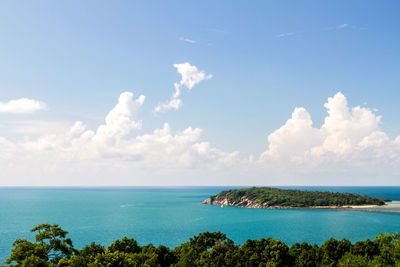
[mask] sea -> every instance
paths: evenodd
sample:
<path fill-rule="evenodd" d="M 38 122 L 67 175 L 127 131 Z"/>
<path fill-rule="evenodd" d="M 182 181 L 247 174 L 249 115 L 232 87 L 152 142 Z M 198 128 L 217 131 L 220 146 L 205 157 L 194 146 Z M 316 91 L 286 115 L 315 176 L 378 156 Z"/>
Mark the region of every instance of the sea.
<path fill-rule="evenodd" d="M 173 248 L 199 233 L 207 231 L 219 231 L 224 233 L 237 244 L 242 244 L 248 239 L 259 239 L 263 237 L 270 237 L 281 240 L 289 244 L 306 241 L 320 245 L 326 240 L 332 237 L 339 239 L 346 238 L 353 242 L 361 240 L 372 239 L 380 233 L 400 232 L 400 213 L 383 213 L 331 210 L 275 210 L 228 207 L 200 204 L 203 200 L 222 191 L 240 187 L 103 187 L 89 188 L 67 187 L 0 187 L 0 266 L 9 255 L 13 241 L 22 238 L 34 241 L 34 236 L 29 230 L 40 223 L 58 224 L 69 233 L 75 247 L 80 248 L 93 241 L 106 246 L 115 240 L 125 236 L 136 239 L 140 245 L 152 244 L 157 246 L 161 244 Z M 343 192 L 348 192 L 400 201 L 400 187 L 315 187 L 294 186 L 281 188 Z M 400 209 L 394 205 L 392 209 Z"/>

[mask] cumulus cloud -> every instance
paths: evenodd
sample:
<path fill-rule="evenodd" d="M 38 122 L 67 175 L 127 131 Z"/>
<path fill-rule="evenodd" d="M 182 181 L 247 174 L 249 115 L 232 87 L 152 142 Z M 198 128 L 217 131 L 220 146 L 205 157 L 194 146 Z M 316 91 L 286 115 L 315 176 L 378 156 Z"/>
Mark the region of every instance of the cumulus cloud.
<path fill-rule="evenodd" d="M 14 100 L 10 100 L 7 102 L 0 102 L 0 113 L 22 114 L 27 114 L 32 113 L 36 111 L 46 109 L 46 104 L 43 102 L 32 99 L 26 98 L 21 98 L 19 99 Z"/>
<path fill-rule="evenodd" d="M 164 112 L 173 109 L 178 110 L 182 105 L 182 101 L 180 97 L 182 93 L 182 88 L 185 87 L 190 91 L 193 87 L 199 83 L 204 80 L 211 79 L 213 75 L 207 74 L 203 71 L 197 69 L 197 67 L 187 62 L 180 64 L 176 64 L 172 65 L 177 69 L 177 71 L 181 76 L 181 81 L 178 83 L 174 83 L 175 92 L 173 94 L 171 98 L 168 102 L 161 103 L 156 106 L 153 111 L 155 115 L 161 112 Z"/>
<path fill-rule="evenodd" d="M 70 126 L 70 122 L 62 121 L 45 121 L 35 119 L 37 120 L 12 120 L 8 121 L 0 122 L 0 132 L 3 137 L 15 137 L 20 135 L 27 136 L 38 136 L 48 134 L 49 132 L 56 133 L 62 133 L 68 130 Z"/>
<path fill-rule="evenodd" d="M 202 129 L 189 127 L 181 131 L 173 132 L 169 124 L 167 123 L 147 134 L 138 134 L 137 130 L 141 128 L 142 123 L 139 119 L 140 110 L 145 100 L 145 96 L 134 97 L 132 92 L 124 92 L 119 96 L 117 104 L 106 115 L 104 124 L 99 125 L 96 130 L 91 130 L 81 121 L 77 121 L 67 130 L 63 133 L 50 133 L 36 137 L 25 136 L 21 140 L 13 141 L 0 136 L 0 167 L 19 173 L 25 167 L 43 171 L 40 175 L 50 172 L 55 173 L 64 171 L 65 166 L 72 164 L 74 168 L 84 173 L 87 166 L 117 170 L 124 170 L 133 174 L 138 173 L 144 175 L 155 174 L 169 170 L 196 170 L 207 169 L 211 170 L 234 164 L 237 157 L 237 152 L 228 153 L 212 147 L 209 143 L 201 140 Z M 12 162 L 22 164 L 18 166 L 5 166 Z"/>
<path fill-rule="evenodd" d="M 286 161 L 289 165 L 293 164 L 303 168 L 329 168 L 334 169 L 358 167 L 370 167 L 372 162 L 375 165 L 382 164 L 386 166 L 394 166 L 400 162 L 400 148 L 398 144 L 399 137 L 392 141 L 380 128 L 381 117 L 375 114 L 372 110 L 358 106 L 350 108 L 346 98 L 340 91 L 337 94 L 329 98 L 324 106 L 328 114 L 325 118 L 323 125 L 319 128 L 313 127 L 310 114 L 303 108 L 295 108 L 291 118 L 281 127 L 268 136 L 269 147 L 260 157 L 260 162 L 277 161 Z"/>
<path fill-rule="evenodd" d="M 187 62 L 180 64 L 175 64 L 173 65 L 181 76 L 182 78 L 180 82 L 180 86 L 185 86 L 190 90 L 197 84 L 203 80 L 211 79 L 213 75 L 209 74 L 205 74 L 205 72 L 201 70 L 198 70 L 197 67 Z"/>
<path fill-rule="evenodd" d="M 129 92 L 125 92 L 120 95 L 118 100 L 118 104 L 109 112 L 105 119 L 105 124 L 98 127 L 94 140 L 97 140 L 101 142 L 119 141 L 123 137 L 130 133 L 134 129 L 140 129 L 142 125 L 142 122 L 137 120 L 138 113 L 145 100 L 145 96 L 141 94 L 137 100 L 133 99 L 133 93 Z"/>
<path fill-rule="evenodd" d="M 272 133 L 268 136 L 269 148 L 261 157 L 282 158 L 287 158 L 294 154 L 301 153 L 309 149 L 318 144 L 321 138 L 318 130 L 312 127 L 312 122 L 310 114 L 303 108 L 295 108 L 290 119 L 283 126 Z"/>
<path fill-rule="evenodd" d="M 116 104 L 106 115 L 104 123 L 95 128 L 91 129 L 82 121 L 71 123 L 69 129 L 32 136 L 23 135 L 20 139 L 12 139 L 0 136 L 0 166 L 2 173 L 0 184 L 82 185 L 126 185 L 217 184 L 257 185 L 288 184 L 354 184 L 354 177 L 359 177 L 358 184 L 372 184 L 379 177 L 378 183 L 393 183 L 400 172 L 400 136 L 391 139 L 381 128 L 381 117 L 369 108 L 357 106 L 349 107 L 346 97 L 340 92 L 329 98 L 324 105 L 327 112 L 324 122 L 319 128 L 314 125 L 310 114 L 305 108 L 296 107 L 288 120 L 268 136 L 268 148 L 259 156 L 242 156 L 237 152 L 227 152 L 214 147 L 209 142 L 202 140 L 202 129 L 189 126 L 182 130 L 173 130 L 170 124 L 166 123 L 146 133 L 142 133 L 141 128 L 140 111 L 145 101 L 144 95 L 136 97 L 130 92 L 125 92 L 120 95 Z M 184 86 L 189 88 L 192 83 L 183 78 L 179 84 L 189 83 Z"/>

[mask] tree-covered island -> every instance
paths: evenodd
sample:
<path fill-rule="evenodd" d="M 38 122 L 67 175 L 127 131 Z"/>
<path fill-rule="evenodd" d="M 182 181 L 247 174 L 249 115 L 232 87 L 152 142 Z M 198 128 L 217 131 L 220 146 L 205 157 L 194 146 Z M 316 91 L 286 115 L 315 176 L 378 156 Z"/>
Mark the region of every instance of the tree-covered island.
<path fill-rule="evenodd" d="M 364 206 L 368 205 L 375 206 L 380 206 L 385 205 L 385 202 L 390 202 L 391 200 L 372 197 L 350 193 L 338 193 L 322 191 L 314 191 L 292 190 L 267 187 L 251 187 L 253 188 L 237 189 L 219 192 L 220 193 L 205 200 L 202 204 L 209 204 L 229 206 L 247 207 L 252 208 L 286 209 L 293 208 L 338 208 L 354 206 Z"/>

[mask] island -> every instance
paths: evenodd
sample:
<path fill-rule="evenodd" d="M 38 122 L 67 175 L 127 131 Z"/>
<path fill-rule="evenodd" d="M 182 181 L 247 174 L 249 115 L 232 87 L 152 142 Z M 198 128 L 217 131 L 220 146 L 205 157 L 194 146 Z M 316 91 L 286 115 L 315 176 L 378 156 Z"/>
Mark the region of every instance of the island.
<path fill-rule="evenodd" d="M 373 208 L 383 206 L 392 200 L 367 196 L 351 193 L 344 193 L 321 191 L 312 191 L 274 188 L 270 187 L 251 187 L 253 188 L 235 189 L 220 192 L 219 194 L 212 196 L 204 201 L 203 204 L 209 204 L 225 206 L 231 206 L 253 208 L 276 209 L 344 209 L 367 208 Z"/>

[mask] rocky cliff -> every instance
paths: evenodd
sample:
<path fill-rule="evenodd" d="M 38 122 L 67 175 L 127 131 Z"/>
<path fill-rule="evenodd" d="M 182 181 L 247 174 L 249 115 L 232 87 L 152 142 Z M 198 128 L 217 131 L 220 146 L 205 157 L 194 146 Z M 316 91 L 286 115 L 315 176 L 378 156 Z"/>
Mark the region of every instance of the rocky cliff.
<path fill-rule="evenodd" d="M 276 209 L 277 208 L 282 208 L 278 206 L 271 206 L 266 203 L 261 203 L 249 200 L 249 199 L 243 197 L 239 199 L 241 200 L 236 201 L 232 201 L 226 198 L 220 197 L 211 197 L 202 202 L 204 204 L 211 204 L 215 205 L 232 206 L 242 207 L 253 208 L 272 208 Z"/>

